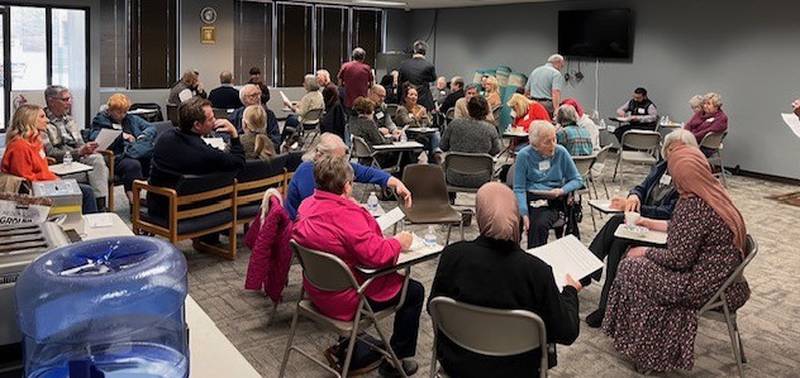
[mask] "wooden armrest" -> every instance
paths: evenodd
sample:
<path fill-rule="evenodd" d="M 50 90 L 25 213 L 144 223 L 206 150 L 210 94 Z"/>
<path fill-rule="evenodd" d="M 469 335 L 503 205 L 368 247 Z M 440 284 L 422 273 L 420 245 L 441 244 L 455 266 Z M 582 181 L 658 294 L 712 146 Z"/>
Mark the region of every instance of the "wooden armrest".
<path fill-rule="evenodd" d="M 134 195 L 134 201 L 138 201 L 139 196 L 138 198 L 137 194 L 143 190 L 165 196 L 169 198 L 177 198 L 177 193 L 174 189 L 154 186 L 150 184 L 146 181 L 140 180 L 134 180 L 132 188 Z"/>

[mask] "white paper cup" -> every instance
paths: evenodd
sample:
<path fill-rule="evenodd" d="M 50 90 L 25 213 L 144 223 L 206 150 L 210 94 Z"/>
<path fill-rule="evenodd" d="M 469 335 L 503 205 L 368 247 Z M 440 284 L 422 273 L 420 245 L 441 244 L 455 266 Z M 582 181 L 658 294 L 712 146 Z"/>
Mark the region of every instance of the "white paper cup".
<path fill-rule="evenodd" d="M 636 226 L 637 222 L 640 218 L 641 217 L 639 213 L 635 212 L 625 212 L 624 216 L 625 218 L 625 224 L 629 226 Z"/>

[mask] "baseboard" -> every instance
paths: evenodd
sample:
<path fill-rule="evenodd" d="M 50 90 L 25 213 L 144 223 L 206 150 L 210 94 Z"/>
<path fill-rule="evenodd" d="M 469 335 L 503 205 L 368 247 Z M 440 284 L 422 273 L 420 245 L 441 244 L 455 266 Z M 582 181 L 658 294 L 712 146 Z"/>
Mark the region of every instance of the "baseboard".
<path fill-rule="evenodd" d="M 742 169 L 738 165 L 735 167 L 726 167 L 726 169 L 735 175 L 752 178 L 775 182 L 791 185 L 796 185 L 800 186 L 800 179 L 792 178 L 769 174 L 746 170 Z"/>

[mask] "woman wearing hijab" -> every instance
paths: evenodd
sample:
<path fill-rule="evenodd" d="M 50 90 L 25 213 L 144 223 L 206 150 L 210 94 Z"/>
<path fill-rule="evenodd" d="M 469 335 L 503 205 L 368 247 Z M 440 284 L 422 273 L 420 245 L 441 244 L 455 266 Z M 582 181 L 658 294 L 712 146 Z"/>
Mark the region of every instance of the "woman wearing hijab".
<path fill-rule="evenodd" d="M 652 229 L 659 229 L 668 233 L 667 248 L 634 247 L 629 250 L 626 258 L 620 263 L 617 276 L 611 289 L 603 326 L 606 333 L 614 339 L 614 347 L 620 353 L 633 361 L 637 370 L 662 372 L 677 369 L 690 370 L 693 366 L 693 345 L 697 330 L 696 312 L 718 289 L 744 259 L 746 231 L 743 218 L 726 191 L 712 174 L 707 160 L 698 149 L 685 146 L 676 146 L 669 155 L 668 168 L 680 196 L 670 223 L 643 218 L 640 224 Z M 749 297 L 750 292 L 747 282 L 743 279 L 730 286 L 725 293 L 729 304 L 734 311 L 743 305 Z"/>
<path fill-rule="evenodd" d="M 567 286 L 562 289 L 556 286 L 551 268 L 538 258 L 525 252 L 519 247 L 520 231 L 516 199 L 512 190 L 497 181 L 483 185 L 478 191 L 476 199 L 476 214 L 480 235 L 477 239 L 451 244 L 443 250 L 433 283 L 429 299 L 439 296 L 446 296 L 464 303 L 500 309 L 519 309 L 531 311 L 540 316 L 545 324 L 549 344 L 557 343 L 569 345 L 579 336 L 578 302 L 577 293 L 582 287 L 570 277 L 566 277 Z M 500 376 L 505 377 L 528 377 L 537 375 L 541 349 L 507 357 L 491 357 L 471 352 L 456 345 L 441 333 L 437 339 L 438 358 L 448 376 L 469 377 Z M 549 361 L 552 368 L 556 362 L 554 345 L 549 351 Z"/>

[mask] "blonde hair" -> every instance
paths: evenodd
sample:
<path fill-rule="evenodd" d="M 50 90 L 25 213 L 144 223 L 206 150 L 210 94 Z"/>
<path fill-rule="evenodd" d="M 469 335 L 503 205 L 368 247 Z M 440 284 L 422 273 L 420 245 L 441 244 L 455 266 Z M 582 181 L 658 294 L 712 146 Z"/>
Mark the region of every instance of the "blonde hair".
<path fill-rule="evenodd" d="M 261 105 L 252 105 L 247 107 L 246 107 L 243 113 L 243 125 L 246 133 L 256 134 L 254 142 L 254 151 L 256 156 L 261 156 L 266 151 L 270 151 L 268 143 L 272 143 L 265 134 L 266 128 L 267 115 L 264 109 Z M 271 155 L 271 153 L 267 153 L 267 155 Z"/>
<path fill-rule="evenodd" d="M 532 102 L 523 95 L 522 94 L 514 93 L 507 103 L 507 107 L 508 106 L 516 113 L 517 117 L 521 117 L 528 113 L 528 109 Z"/>
<path fill-rule="evenodd" d="M 484 85 L 486 92 L 487 97 L 490 94 L 494 93 L 498 93 L 498 84 L 499 86 L 497 79 L 493 76 L 488 76 L 485 81 Z"/>
<path fill-rule="evenodd" d="M 108 110 L 119 110 L 128 111 L 130 107 L 130 102 L 129 98 L 125 95 L 120 93 L 115 93 L 108 98 L 107 102 Z"/>
<path fill-rule="evenodd" d="M 6 137 L 6 142 L 7 144 L 18 138 L 21 138 L 29 141 L 39 135 L 39 132 L 36 127 L 36 124 L 39 113 L 42 109 L 40 106 L 32 104 L 23 104 L 14 112 L 11 125 L 7 130 Z"/>

